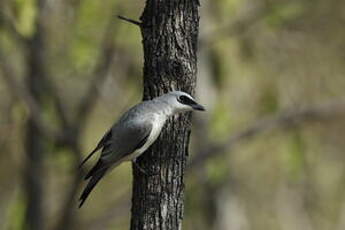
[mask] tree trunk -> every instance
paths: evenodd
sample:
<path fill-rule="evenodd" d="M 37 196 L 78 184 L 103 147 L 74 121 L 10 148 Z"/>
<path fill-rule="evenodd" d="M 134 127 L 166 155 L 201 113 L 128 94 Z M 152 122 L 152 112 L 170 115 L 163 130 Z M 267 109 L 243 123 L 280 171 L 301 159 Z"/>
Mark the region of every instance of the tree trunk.
<path fill-rule="evenodd" d="M 27 122 L 25 141 L 25 149 L 27 157 L 26 159 L 24 181 L 25 185 L 26 205 L 25 224 L 24 229 L 35 230 L 43 229 L 43 217 L 42 204 L 43 186 L 42 188 L 43 167 L 44 145 L 45 137 L 40 131 L 31 114 Z M 27 86 L 30 93 L 40 107 L 42 107 L 44 90 L 42 78 L 44 77 L 44 72 L 42 68 L 41 57 L 39 51 L 41 47 L 41 35 L 35 35 L 32 40 L 33 41 L 28 42 L 29 46 L 28 55 L 28 69 Z"/>
<path fill-rule="evenodd" d="M 26 200 L 26 205 L 24 229 L 33 230 L 39 230 L 44 229 L 45 219 L 43 209 L 43 186 L 42 181 L 44 176 L 43 169 L 43 160 L 45 152 L 45 137 L 34 121 L 33 115 L 31 113 L 27 123 L 25 141 L 25 146 L 26 156 L 24 181 Z M 43 66 L 43 54 L 44 48 L 43 44 L 42 25 L 39 19 L 37 19 L 36 26 L 36 31 L 32 38 L 26 41 L 27 49 L 27 69 L 28 73 L 26 87 L 36 102 L 39 109 L 43 110 L 44 96 L 47 94 L 45 89 L 44 80 L 46 76 L 45 70 Z M 38 1 L 39 8 L 42 8 L 42 1 Z M 40 13 L 37 17 L 41 17 Z"/>
<path fill-rule="evenodd" d="M 147 0 L 145 9 L 141 18 L 142 22 L 141 29 L 143 38 L 144 54 L 144 100 L 158 96 L 174 89 L 183 91 L 193 94 L 196 82 L 197 62 L 196 54 L 199 22 L 198 0 Z M 182 228 L 184 188 L 184 175 L 186 162 L 188 154 L 188 147 L 190 131 L 190 114 L 176 116 L 168 121 L 159 138 L 138 160 L 139 165 L 148 172 L 147 176 L 133 166 L 133 188 L 132 207 L 131 230 L 154 229 L 176 230 Z"/>

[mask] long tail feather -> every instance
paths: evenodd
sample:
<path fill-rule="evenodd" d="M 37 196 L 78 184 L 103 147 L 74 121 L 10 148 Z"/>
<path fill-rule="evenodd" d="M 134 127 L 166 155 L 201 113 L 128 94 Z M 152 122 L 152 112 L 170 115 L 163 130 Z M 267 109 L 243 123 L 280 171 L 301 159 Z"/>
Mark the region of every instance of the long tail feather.
<path fill-rule="evenodd" d="M 79 166 L 80 169 L 86 161 L 91 157 L 92 157 L 94 153 L 95 153 L 107 144 L 106 143 L 110 138 L 111 140 L 112 134 L 111 129 L 106 132 L 106 133 L 97 145 L 95 149 L 83 160 Z"/>
<path fill-rule="evenodd" d="M 84 178 L 84 180 L 86 180 L 93 176 L 94 175 L 95 175 L 99 172 L 97 171 L 101 171 L 101 169 L 104 169 L 106 165 L 103 163 L 101 159 L 94 165 L 94 166 L 86 175 Z"/>
<path fill-rule="evenodd" d="M 79 168 L 80 169 L 89 158 L 92 157 L 93 154 L 99 150 L 100 149 L 96 147 L 84 160 L 80 163 Z"/>
<path fill-rule="evenodd" d="M 93 175 L 92 176 L 86 187 L 82 193 L 79 199 L 80 202 L 79 207 L 80 209 L 84 203 L 91 192 L 97 184 L 102 177 L 103 177 L 107 170 L 107 168 L 106 168 L 102 170 L 97 172 L 97 174 Z"/>

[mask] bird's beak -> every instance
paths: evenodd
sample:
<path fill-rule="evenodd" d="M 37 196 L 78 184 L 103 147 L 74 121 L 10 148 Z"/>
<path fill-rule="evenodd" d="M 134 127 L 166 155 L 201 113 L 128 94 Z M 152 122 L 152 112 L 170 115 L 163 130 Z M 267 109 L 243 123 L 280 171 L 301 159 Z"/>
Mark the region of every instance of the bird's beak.
<path fill-rule="evenodd" d="M 205 111 L 205 110 L 204 106 L 203 106 L 199 104 L 195 104 L 191 106 L 194 110 Z"/>

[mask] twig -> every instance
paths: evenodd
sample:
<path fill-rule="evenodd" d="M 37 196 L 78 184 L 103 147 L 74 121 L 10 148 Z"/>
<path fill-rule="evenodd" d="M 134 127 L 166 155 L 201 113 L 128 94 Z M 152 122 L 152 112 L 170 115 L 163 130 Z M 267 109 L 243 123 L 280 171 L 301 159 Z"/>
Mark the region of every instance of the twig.
<path fill-rule="evenodd" d="M 138 21 L 124 17 L 125 16 L 118 15 L 117 17 L 120 19 L 135 25 L 141 27 L 142 23 Z"/>
<path fill-rule="evenodd" d="M 55 85 L 51 80 L 52 79 L 45 79 L 45 84 L 49 90 L 50 91 L 50 95 L 52 98 L 56 108 L 58 116 L 62 124 L 62 128 L 64 129 L 68 129 L 70 127 L 71 123 L 70 123 L 67 115 L 67 111 L 64 103 L 62 103 L 62 101 L 58 93 L 58 91 Z"/>
<path fill-rule="evenodd" d="M 4 58 L 0 57 L 1 68 L 3 72 L 2 77 L 4 81 L 7 85 L 11 94 L 18 99 L 23 101 L 27 107 L 35 124 L 42 134 L 46 136 L 57 140 L 59 136 L 57 132 L 44 120 L 42 116 L 42 112 L 36 101 L 28 91 L 25 87 L 21 87 L 21 85 L 15 80 L 15 76 L 14 72 L 9 65 L 9 63 L 5 63 Z"/>
<path fill-rule="evenodd" d="M 66 131 L 70 126 L 65 106 L 60 97 L 57 90 L 56 85 L 51 78 L 48 78 L 49 74 L 46 70 L 46 63 L 45 52 L 46 48 L 45 42 L 46 32 L 43 25 L 49 10 L 46 6 L 47 3 L 43 0 L 39 0 L 37 3 L 39 8 L 39 13 L 36 19 L 36 30 L 34 36 L 29 40 L 28 45 L 28 58 L 27 62 L 30 62 L 30 59 L 32 59 L 32 64 L 33 62 L 42 74 L 41 79 L 42 83 L 48 90 L 56 108 L 58 117 L 60 119 L 62 126 L 62 132 Z"/>
<path fill-rule="evenodd" d="M 242 35 L 259 22 L 266 16 L 266 12 L 264 8 L 261 8 L 257 9 L 246 17 L 238 19 L 227 25 L 223 25 L 209 32 L 204 33 L 200 35 L 199 44 L 201 48 L 203 47 L 208 48 L 210 43 L 211 44 L 220 40 L 225 37 L 238 36 Z"/>
<path fill-rule="evenodd" d="M 104 83 L 107 77 L 107 74 L 112 65 L 112 61 L 114 57 L 115 53 L 115 48 L 112 39 L 115 32 L 113 26 L 113 21 L 110 21 L 105 31 L 106 31 L 101 47 L 100 46 L 101 52 L 100 57 L 97 58 L 98 62 L 92 73 L 91 79 L 90 83 L 86 92 L 80 101 L 77 111 L 76 118 L 74 122 L 77 125 L 76 130 L 80 131 L 81 127 L 83 127 L 86 121 L 91 110 L 97 101 L 98 97 L 99 97 L 100 93 L 98 93 L 98 87 Z"/>
<path fill-rule="evenodd" d="M 265 132 L 275 129 L 293 128 L 297 126 L 302 124 L 303 122 L 320 121 L 336 117 L 345 114 L 345 100 L 340 101 L 328 103 L 321 105 L 313 107 L 305 108 L 301 110 L 295 109 L 291 109 L 284 111 L 277 115 L 273 117 L 269 118 L 265 118 L 257 122 L 240 132 L 229 137 L 227 141 L 222 144 L 214 145 L 210 147 L 202 152 L 198 153 L 191 161 L 187 169 L 191 170 L 197 168 L 205 163 L 209 159 L 219 156 L 225 152 L 229 152 L 236 146 L 244 141 L 250 140 L 252 138 L 256 137 Z"/>

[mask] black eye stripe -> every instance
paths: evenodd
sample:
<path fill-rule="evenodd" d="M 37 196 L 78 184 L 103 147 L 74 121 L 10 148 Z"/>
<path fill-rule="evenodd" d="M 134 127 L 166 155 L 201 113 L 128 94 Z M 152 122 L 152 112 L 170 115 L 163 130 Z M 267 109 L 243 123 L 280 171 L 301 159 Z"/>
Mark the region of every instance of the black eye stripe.
<path fill-rule="evenodd" d="M 179 98 L 178 96 L 178 101 L 183 104 L 190 105 L 196 104 L 197 103 L 188 97 L 186 96 L 180 96 Z"/>

